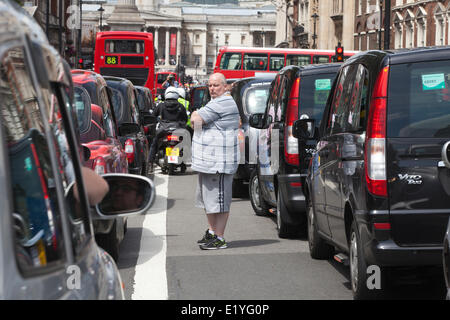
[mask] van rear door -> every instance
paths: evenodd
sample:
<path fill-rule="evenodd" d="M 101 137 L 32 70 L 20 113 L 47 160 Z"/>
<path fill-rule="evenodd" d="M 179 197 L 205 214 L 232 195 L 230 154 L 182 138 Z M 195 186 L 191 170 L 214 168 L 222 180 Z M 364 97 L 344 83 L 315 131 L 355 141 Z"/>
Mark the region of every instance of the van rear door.
<path fill-rule="evenodd" d="M 390 69 L 387 108 L 387 137 L 386 146 L 387 174 L 391 229 L 394 241 L 401 246 L 441 246 L 450 212 L 450 170 L 440 165 L 441 157 L 441 149 L 444 143 L 450 139 L 450 96 L 449 92 L 450 74 L 450 60 L 391 65 Z"/>

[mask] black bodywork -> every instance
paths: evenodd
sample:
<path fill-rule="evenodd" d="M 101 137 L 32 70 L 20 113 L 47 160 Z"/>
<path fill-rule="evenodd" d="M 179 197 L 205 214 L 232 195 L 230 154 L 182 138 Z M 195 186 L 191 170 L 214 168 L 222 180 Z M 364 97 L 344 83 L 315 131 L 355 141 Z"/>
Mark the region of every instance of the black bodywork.
<path fill-rule="evenodd" d="M 301 94 L 305 99 L 311 93 L 306 91 L 302 92 L 302 81 L 307 81 L 308 77 L 324 74 L 330 74 L 333 79 L 340 65 L 327 64 L 325 65 L 311 65 L 303 67 L 289 66 L 282 69 L 272 83 L 271 91 L 264 116 L 265 120 L 270 116 L 272 120 L 267 129 L 261 130 L 259 139 L 257 171 L 259 181 L 260 201 L 263 208 L 275 207 L 278 220 L 278 230 L 280 237 L 293 237 L 303 234 L 306 228 L 305 215 L 305 199 L 300 181 L 306 175 L 306 171 L 301 172 L 298 165 L 287 162 L 285 154 L 285 139 L 289 138 L 285 134 L 288 108 L 295 106 L 298 110 L 298 116 L 307 115 L 312 118 L 316 116 L 309 111 L 309 106 L 302 102 Z M 299 87 L 298 92 L 293 89 L 294 84 Z M 277 150 L 272 150 L 272 142 Z"/>
<path fill-rule="evenodd" d="M 204 106 L 209 102 L 211 98 L 210 96 L 208 87 L 205 85 L 197 85 L 199 86 L 195 86 L 191 89 L 189 94 L 190 98 L 189 110 L 191 113 L 196 110 L 199 109 Z"/>
<path fill-rule="evenodd" d="M 308 198 L 311 202 L 318 236 L 342 252 L 349 253 L 352 225 L 356 226 L 361 253 L 366 265 L 376 265 L 381 267 L 438 265 L 442 263 L 442 244 L 450 212 L 450 189 L 444 186 L 450 179 L 450 170 L 440 165 L 440 150 L 450 136 L 448 130 L 436 130 L 434 123 L 448 116 L 450 108 L 450 100 L 445 98 L 448 83 L 442 88 L 442 99 L 438 101 L 430 100 L 441 94 L 425 88 L 425 78 L 416 75 L 414 65 L 420 63 L 430 67 L 435 78 L 439 70 L 450 70 L 449 47 L 383 52 L 371 51 L 353 56 L 343 65 L 330 93 L 320 127 L 317 151 L 311 163 L 306 188 Z M 366 136 L 370 123 L 368 115 L 375 100 L 373 95 L 376 80 L 389 66 L 389 74 L 387 82 L 385 156 L 387 196 L 377 196 L 368 191 L 366 173 Z M 359 125 L 348 124 L 344 127 L 330 130 L 330 124 L 340 117 L 347 120 L 358 113 L 349 114 L 354 106 L 359 106 Z M 342 91 L 342 112 L 332 110 L 337 108 L 332 96 L 341 97 L 338 88 Z M 357 82 L 362 86 L 360 98 L 353 99 Z M 387 226 L 386 228 L 375 228 L 375 223 Z M 433 114 L 439 108 L 441 113 Z"/>
<path fill-rule="evenodd" d="M 136 94 L 133 84 L 128 79 L 106 76 L 104 77 L 109 88 L 119 91 L 122 97 L 122 103 L 118 104 L 113 98 L 113 103 L 119 128 L 119 138 L 124 147 L 127 140 L 130 139 L 134 142 L 134 156 L 132 161 L 129 161 L 129 173 L 146 175 L 147 169 L 147 162 L 149 150 L 149 144 L 145 134 L 143 122 L 140 116 Z M 129 130 L 121 130 L 121 128 L 128 124 L 133 124 L 137 125 L 139 129 L 137 131 L 125 132 Z"/>

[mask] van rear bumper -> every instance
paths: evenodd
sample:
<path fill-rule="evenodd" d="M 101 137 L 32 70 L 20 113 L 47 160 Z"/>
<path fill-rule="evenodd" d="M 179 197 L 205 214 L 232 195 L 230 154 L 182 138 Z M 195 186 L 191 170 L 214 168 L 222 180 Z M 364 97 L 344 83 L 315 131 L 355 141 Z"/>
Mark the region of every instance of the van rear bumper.
<path fill-rule="evenodd" d="M 399 247 L 391 238 L 390 240 L 380 241 L 374 239 L 368 243 L 365 249 L 366 255 L 366 261 L 368 265 L 374 264 L 380 266 L 427 266 L 442 265 L 442 253 L 443 247 L 435 246 L 437 247 Z"/>
<path fill-rule="evenodd" d="M 284 202 L 289 212 L 289 217 L 285 217 L 291 221 L 285 221 L 288 223 L 297 224 L 301 221 L 303 221 L 300 216 L 305 214 L 306 208 L 305 195 L 304 197 L 302 186 L 298 185 L 301 181 L 301 174 L 288 174 L 284 175 L 278 175 L 278 186 Z M 294 182 L 294 185 L 290 184 Z"/>

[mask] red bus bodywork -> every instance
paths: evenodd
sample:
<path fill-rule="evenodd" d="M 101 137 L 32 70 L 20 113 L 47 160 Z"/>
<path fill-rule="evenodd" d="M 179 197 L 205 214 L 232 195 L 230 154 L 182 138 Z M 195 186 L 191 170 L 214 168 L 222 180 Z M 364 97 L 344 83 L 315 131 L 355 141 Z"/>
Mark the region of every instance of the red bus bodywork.
<path fill-rule="evenodd" d="M 333 62 L 334 50 L 299 49 L 279 48 L 233 47 L 224 46 L 220 48 L 219 52 L 217 56 L 214 71 L 224 74 L 227 79 L 238 79 L 250 77 L 263 73 L 271 72 L 275 73 L 287 65 L 296 65 L 300 66 L 309 64 L 326 63 Z M 344 59 L 348 58 L 359 51 L 344 51 Z"/>
<path fill-rule="evenodd" d="M 155 96 L 154 53 L 153 35 L 151 33 L 141 32 L 115 31 L 107 31 L 103 32 L 98 32 L 96 38 L 94 62 L 94 71 L 102 75 L 112 76 L 126 78 L 131 81 L 134 85 L 144 86 L 150 89 L 153 96 Z"/>
<path fill-rule="evenodd" d="M 162 84 L 167 78 L 169 74 L 170 74 L 174 75 L 175 79 L 175 81 L 178 81 L 177 75 L 175 72 L 165 71 L 160 71 L 155 74 L 155 89 L 156 95 L 164 95 L 164 93 L 165 89 L 162 88 Z"/>

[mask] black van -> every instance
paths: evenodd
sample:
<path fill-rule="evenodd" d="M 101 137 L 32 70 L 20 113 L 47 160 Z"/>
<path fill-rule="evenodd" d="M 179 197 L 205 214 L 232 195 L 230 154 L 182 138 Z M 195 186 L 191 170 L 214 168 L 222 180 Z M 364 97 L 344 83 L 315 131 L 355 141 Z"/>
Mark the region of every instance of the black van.
<path fill-rule="evenodd" d="M 133 84 L 128 79 L 109 76 L 104 76 L 105 81 L 112 92 L 112 100 L 117 121 L 119 128 L 119 139 L 124 147 L 127 155 L 129 166 L 129 173 L 147 175 L 147 162 L 149 151 L 149 143 L 145 134 L 143 118 L 139 114 L 138 102 Z"/>
<path fill-rule="evenodd" d="M 259 134 L 259 130 L 249 126 L 249 117 L 255 113 L 264 113 L 267 101 L 270 91 L 271 82 L 275 77 L 276 73 L 269 73 L 260 76 L 241 79 L 235 82 L 232 87 L 231 94 L 237 105 L 240 115 L 241 126 L 238 137 L 240 145 L 241 151 L 239 167 L 233 178 L 233 197 L 246 197 L 249 188 L 248 184 L 251 174 L 256 167 L 256 160 L 257 146 Z"/>
<path fill-rule="evenodd" d="M 397 51 L 368 51 L 352 57 L 342 66 L 329 97 L 320 127 L 317 151 L 311 164 L 309 177 L 307 181 L 308 221 L 310 253 L 313 258 L 329 258 L 335 246 L 344 260 L 349 256 L 352 289 L 355 298 L 366 298 L 383 291 L 370 289 L 365 285 L 368 277 L 367 266 L 374 265 L 380 267 L 382 277 L 386 278 L 388 267 L 441 265 L 442 259 L 442 246 L 445 230 L 450 214 L 450 190 L 445 187 L 446 176 L 450 174 L 441 161 L 441 148 L 450 137 L 450 94 L 449 90 L 450 70 L 450 46 Z"/>
<path fill-rule="evenodd" d="M 300 118 L 320 119 L 332 84 L 340 66 L 339 64 L 324 64 L 322 65 L 310 65 L 302 67 L 290 66 L 283 68 L 272 82 L 266 108 L 264 114 L 253 114 L 250 118 L 250 126 L 261 129 L 258 144 L 257 168 L 250 178 L 249 192 L 255 213 L 259 215 L 276 213 L 278 234 L 281 237 L 296 237 L 306 233 L 305 199 L 302 188 L 301 178 L 302 174 L 299 168 L 299 153 L 298 142 L 292 133 L 293 123 Z M 258 188 L 257 192 L 251 188 Z M 300 150 L 302 154 L 304 150 Z"/>

